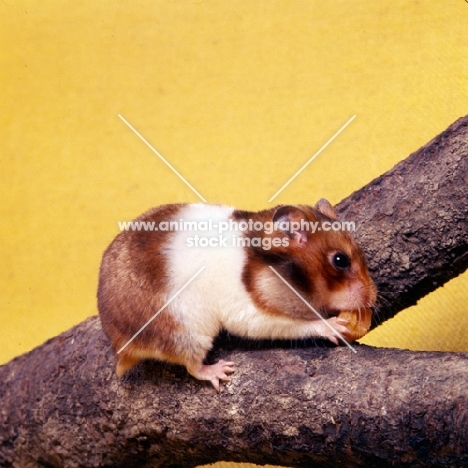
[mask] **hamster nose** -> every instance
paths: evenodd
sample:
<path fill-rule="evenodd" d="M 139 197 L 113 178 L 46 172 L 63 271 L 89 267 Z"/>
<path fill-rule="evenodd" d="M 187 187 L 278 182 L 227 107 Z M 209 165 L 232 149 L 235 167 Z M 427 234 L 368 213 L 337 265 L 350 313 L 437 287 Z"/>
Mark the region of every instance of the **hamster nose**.
<path fill-rule="evenodd" d="M 371 282 L 366 286 L 364 286 L 364 296 L 365 307 L 372 307 L 374 306 L 377 299 L 377 291 L 376 287 L 373 282 Z"/>
<path fill-rule="evenodd" d="M 375 286 L 372 281 L 365 283 L 361 281 L 355 281 L 350 286 L 350 290 L 352 297 L 354 297 L 361 306 L 366 308 L 371 307 L 375 304 L 377 296 L 377 291 Z"/>

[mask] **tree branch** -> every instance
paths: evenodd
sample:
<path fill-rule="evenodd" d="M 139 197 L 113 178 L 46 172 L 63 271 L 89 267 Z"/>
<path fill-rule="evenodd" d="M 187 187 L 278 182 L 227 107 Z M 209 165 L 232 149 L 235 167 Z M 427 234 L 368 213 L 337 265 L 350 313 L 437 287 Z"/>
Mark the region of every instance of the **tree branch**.
<path fill-rule="evenodd" d="M 228 358 L 240 365 L 231 382 L 218 394 L 208 385 L 189 376 L 184 368 L 154 361 L 141 362 L 123 381 L 115 378 L 115 358 L 95 316 L 0 368 L 0 465 L 7 467 L 188 467 L 223 460 L 302 466 L 331 467 L 340 464 L 347 466 L 468 466 L 468 355 L 457 353 L 421 353 L 355 345 L 356 355 L 346 348 L 317 347 L 313 341 L 256 343 L 225 336 L 219 339 L 209 359 Z M 379 310 L 381 319 L 390 317 L 467 268 L 468 196 L 468 117 L 463 118 L 396 167 L 337 205 L 341 218 L 357 222 L 357 237 L 368 256 L 370 269 L 384 298 Z"/>

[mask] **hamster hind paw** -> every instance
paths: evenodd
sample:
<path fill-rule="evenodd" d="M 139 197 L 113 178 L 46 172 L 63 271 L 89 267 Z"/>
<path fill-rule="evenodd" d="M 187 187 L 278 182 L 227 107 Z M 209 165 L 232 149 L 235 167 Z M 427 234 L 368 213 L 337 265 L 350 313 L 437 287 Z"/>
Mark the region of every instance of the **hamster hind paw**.
<path fill-rule="evenodd" d="M 189 373 L 196 378 L 200 380 L 209 380 L 218 393 L 220 390 L 220 381 L 230 381 L 230 378 L 228 374 L 235 372 L 235 363 L 221 360 L 214 364 L 210 365 L 206 365 L 202 364 L 194 368 L 188 369 Z"/>

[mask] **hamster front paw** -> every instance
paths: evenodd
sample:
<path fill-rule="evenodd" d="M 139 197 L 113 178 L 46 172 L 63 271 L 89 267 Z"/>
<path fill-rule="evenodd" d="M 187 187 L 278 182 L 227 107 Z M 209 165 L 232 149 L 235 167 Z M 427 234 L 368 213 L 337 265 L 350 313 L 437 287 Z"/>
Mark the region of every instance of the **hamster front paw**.
<path fill-rule="evenodd" d="M 351 332 L 348 327 L 349 322 L 347 319 L 336 317 L 331 317 L 326 321 L 333 329 L 333 330 L 323 322 L 321 322 L 321 326 L 322 332 L 320 336 L 327 339 L 336 345 L 340 344 L 339 343 L 340 337 L 338 333 L 347 340 L 351 336 Z"/>

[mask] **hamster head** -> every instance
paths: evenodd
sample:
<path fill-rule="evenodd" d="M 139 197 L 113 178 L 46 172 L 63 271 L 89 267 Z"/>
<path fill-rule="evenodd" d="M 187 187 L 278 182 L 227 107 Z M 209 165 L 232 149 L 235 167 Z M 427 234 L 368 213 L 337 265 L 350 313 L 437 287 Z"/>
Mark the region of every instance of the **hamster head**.
<path fill-rule="evenodd" d="M 268 312 L 275 314 L 286 314 L 297 318 L 306 319 L 316 318 L 314 313 L 298 296 L 295 291 L 325 317 L 336 315 L 345 310 L 353 310 L 372 307 L 376 300 L 377 291 L 368 271 L 363 252 L 350 233 L 344 230 L 334 230 L 338 225 L 335 211 L 328 201 L 322 199 L 313 207 L 305 205 L 293 206 L 280 206 L 267 212 L 276 228 L 271 234 L 262 233 L 263 237 L 271 237 L 267 244 L 272 246 L 267 250 L 261 247 L 252 247 L 249 254 L 249 260 L 244 273 L 244 283 L 258 305 Z M 278 238 L 282 241 L 273 242 L 273 238 Z M 284 283 L 283 279 L 295 290 Z"/>

